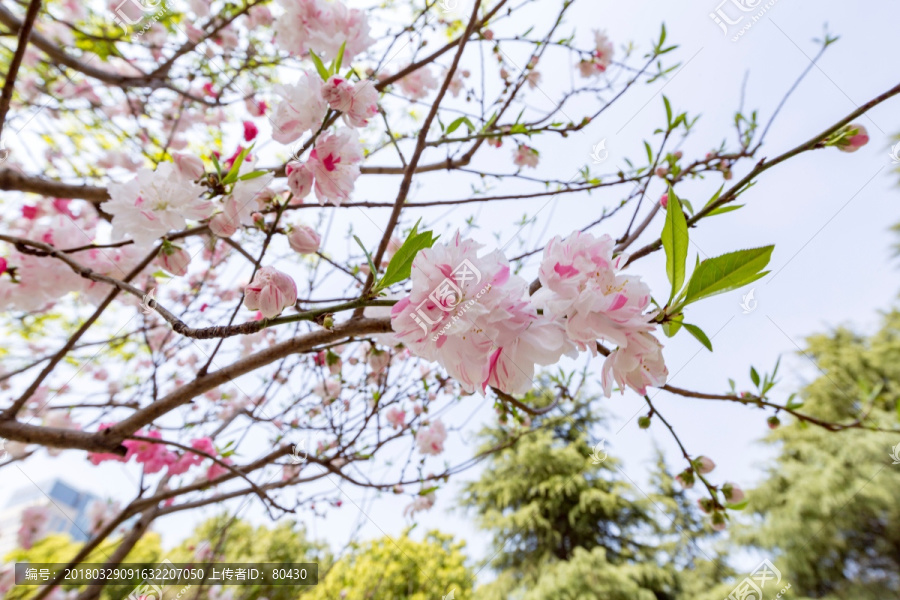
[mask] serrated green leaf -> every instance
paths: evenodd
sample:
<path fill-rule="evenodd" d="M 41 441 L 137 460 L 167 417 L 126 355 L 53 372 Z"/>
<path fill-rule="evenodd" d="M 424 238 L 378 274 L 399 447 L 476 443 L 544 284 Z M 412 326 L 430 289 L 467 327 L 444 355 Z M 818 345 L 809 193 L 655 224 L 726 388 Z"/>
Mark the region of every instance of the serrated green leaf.
<path fill-rule="evenodd" d="M 769 263 L 774 246 L 770 245 L 765 247 L 736 251 L 702 261 L 695 270 L 688 285 L 684 304 L 690 304 L 701 299 L 740 288 L 766 275 L 768 271 L 760 271 Z"/>
<path fill-rule="evenodd" d="M 670 185 L 668 195 L 668 201 L 666 219 L 661 237 L 666 256 L 666 269 L 668 278 L 672 286 L 669 302 L 673 299 L 683 286 L 686 275 L 686 261 L 688 252 L 689 240 L 686 220 L 679 200 Z"/>
<path fill-rule="evenodd" d="M 699 327 L 695 325 L 684 323 L 683 325 L 688 332 L 695 338 L 705 347 L 710 351 L 714 351 L 710 340 L 703 330 Z"/>

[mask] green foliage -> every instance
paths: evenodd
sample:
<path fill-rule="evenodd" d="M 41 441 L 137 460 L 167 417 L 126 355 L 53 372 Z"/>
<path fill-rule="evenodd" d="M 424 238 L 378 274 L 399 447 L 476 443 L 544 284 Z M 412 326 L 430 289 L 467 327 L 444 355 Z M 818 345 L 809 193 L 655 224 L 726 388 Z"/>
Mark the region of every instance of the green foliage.
<path fill-rule="evenodd" d="M 387 267 L 384 275 L 375 287 L 376 291 L 381 290 L 407 279 L 411 276 L 412 265 L 415 258 L 421 250 L 432 247 L 438 238 L 433 236 L 433 231 L 418 232 L 419 221 L 417 222 L 401 246 L 396 252 Z"/>
<path fill-rule="evenodd" d="M 455 542 L 451 536 L 435 531 L 429 532 L 421 542 L 410 539 L 408 531 L 398 538 L 387 537 L 352 546 L 350 552 L 338 561 L 323 580 L 320 576 L 321 583 L 304 596 L 314 600 L 331 600 L 337 598 L 376 600 L 437 600 L 453 591 L 456 598 L 470 598 L 473 576 L 469 568 L 465 567 L 464 542 Z"/>
<path fill-rule="evenodd" d="M 738 289 L 766 275 L 769 271 L 761 271 L 769 262 L 774 246 L 736 251 L 702 261 L 695 270 L 688 285 L 684 304 L 689 304 L 710 296 Z"/>
<path fill-rule="evenodd" d="M 790 421 L 768 435 L 767 441 L 781 450 L 765 481 L 749 494 L 750 506 L 758 520 L 741 531 L 741 540 L 778 556 L 776 563 L 795 593 L 815 598 L 873 600 L 900 596 L 900 502 L 900 467 L 892 465 L 891 450 L 900 440 L 899 435 L 854 429 L 836 433 Z M 802 390 L 803 412 L 831 422 L 852 423 L 859 419 L 866 425 L 897 429 L 900 394 L 900 312 L 895 310 L 885 316 L 881 330 L 868 338 L 843 329 L 809 338 L 807 352 L 815 361 L 823 374 Z"/>
<path fill-rule="evenodd" d="M 82 547 L 81 543 L 75 542 L 65 535 L 50 535 L 38 541 L 29 550 L 19 549 L 15 550 L 3 558 L 5 562 L 55 563 L 68 563 Z M 159 534 L 149 533 L 144 535 L 126 557 L 124 562 L 157 563 L 162 560 L 163 554 Z M 89 554 L 84 563 L 103 564 L 114 551 L 120 542 L 116 539 L 110 539 Z M 103 587 L 100 600 L 122 600 L 140 582 L 136 580 L 132 583 Z M 5 595 L 5 600 L 25 600 L 33 597 L 42 588 L 29 586 L 15 586 Z M 62 586 L 63 590 L 80 589 L 88 589 L 83 586 Z"/>
<path fill-rule="evenodd" d="M 325 546 L 309 541 L 303 528 L 293 521 L 285 519 L 281 520 L 272 528 L 261 526 L 255 527 L 245 521 L 235 520 L 227 515 L 219 515 L 200 524 L 188 539 L 165 555 L 173 563 L 197 562 L 196 552 L 203 544 L 215 553 L 215 558 L 205 559 L 209 562 L 272 563 L 289 563 L 318 562 L 320 580 L 331 565 L 332 559 Z M 277 586 L 256 585 L 239 587 L 240 597 L 245 600 L 265 598 L 269 600 L 294 600 L 297 596 L 297 589 L 291 586 Z"/>
<path fill-rule="evenodd" d="M 669 299 L 669 303 L 682 288 L 686 274 L 686 266 L 689 244 L 689 237 L 686 220 L 679 200 L 670 185 L 669 189 L 666 218 L 661 238 L 666 256 L 666 266 L 668 278 L 672 287 Z"/>

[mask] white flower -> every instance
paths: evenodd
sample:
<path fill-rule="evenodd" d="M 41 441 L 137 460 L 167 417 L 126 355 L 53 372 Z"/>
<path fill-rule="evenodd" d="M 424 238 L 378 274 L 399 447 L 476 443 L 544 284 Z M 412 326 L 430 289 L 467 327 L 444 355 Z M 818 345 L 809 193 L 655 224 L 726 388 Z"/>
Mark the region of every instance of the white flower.
<path fill-rule="evenodd" d="M 155 171 L 140 169 L 134 179 L 124 183 L 114 183 L 109 186 L 110 200 L 101 204 L 101 209 L 112 215 L 113 234 L 117 238 L 131 237 L 137 245 L 148 245 L 170 231 L 184 228 L 188 219 L 200 220 L 209 216 L 213 205 L 202 197 L 205 188 L 184 177 L 172 163 L 161 163 Z"/>

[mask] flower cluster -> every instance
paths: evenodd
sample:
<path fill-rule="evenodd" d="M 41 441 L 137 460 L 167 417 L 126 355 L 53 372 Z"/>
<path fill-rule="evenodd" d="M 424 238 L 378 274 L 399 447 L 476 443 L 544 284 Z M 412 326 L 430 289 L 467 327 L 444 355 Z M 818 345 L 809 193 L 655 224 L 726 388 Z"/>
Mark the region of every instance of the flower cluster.
<path fill-rule="evenodd" d="M 509 264 L 499 250 L 480 257 L 478 252 L 480 245 L 457 234 L 452 242 L 421 251 L 412 264 L 412 293 L 392 308 L 392 326 L 397 336 L 415 355 L 438 362 L 469 392 L 484 391 L 489 384 L 509 393 L 522 393 L 531 387 L 535 364 L 547 365 L 556 363 L 563 354 L 574 354 L 574 345 L 566 338 L 563 321 L 539 315 L 535 307 L 526 298 L 527 283 L 520 277 L 511 274 Z"/>
<path fill-rule="evenodd" d="M 576 349 L 598 353 L 598 343 L 609 342 L 615 344 L 603 367 L 603 391 L 610 396 L 613 382 L 644 394 L 648 386 L 662 386 L 668 378 L 661 345 L 651 333 L 656 327 L 649 312 L 650 291 L 638 277 L 621 274 L 624 257 L 613 257 L 613 239 L 577 232 L 566 239 L 555 238 L 547 245 L 540 269 L 541 289 L 529 298 L 525 281 L 512 273 L 501 251 L 478 257 L 479 244 L 456 235 L 452 242 L 421 251 L 412 264 L 412 292 L 392 308 L 392 326 L 397 336 L 414 355 L 438 362 L 470 393 L 491 386 L 507 393 L 522 393 L 531 388 L 536 365 L 556 364 L 563 355 L 576 356 Z"/>
<path fill-rule="evenodd" d="M 591 55 L 589 59 L 582 59 L 579 64 L 579 71 L 582 76 L 586 78 L 599 75 L 605 72 L 611 63 L 614 55 L 614 47 L 612 42 L 604 32 L 598 31 L 594 31 L 595 43 L 595 50 Z"/>
<path fill-rule="evenodd" d="M 281 5 L 285 12 L 275 23 L 276 41 L 281 48 L 293 55 L 300 57 L 312 51 L 320 55 L 327 61 L 333 60 L 339 53 L 342 45 L 346 44 L 344 50 L 344 59 L 348 62 L 368 48 L 374 41 L 369 34 L 370 30 L 366 14 L 359 9 L 348 9 L 344 2 L 321 0 L 282 0 Z"/>
<path fill-rule="evenodd" d="M 108 461 L 128 462 L 134 457 L 136 462 L 143 465 L 144 474 L 152 474 L 167 469 L 168 476 L 180 475 L 186 473 L 191 467 L 200 465 L 206 458 L 203 454 L 187 451 L 180 454 L 169 450 L 165 443 L 161 442 L 162 436 L 158 431 L 139 431 L 136 435 L 140 437 L 150 439 L 126 440 L 121 443 L 127 450 L 124 457 L 109 453 L 88 453 L 88 460 L 95 465 Z M 211 456 L 216 456 L 217 452 L 210 438 L 203 437 L 192 440 L 190 446 L 195 450 Z M 213 479 L 228 470 L 214 462 L 207 471 L 207 479 Z M 106 423 L 99 425 L 101 430 L 111 427 L 112 423 Z M 148 441 L 160 439 L 160 442 Z"/>
<path fill-rule="evenodd" d="M 202 196 L 206 188 L 198 184 L 174 163 L 161 163 L 155 171 L 140 168 L 135 178 L 123 183 L 112 183 L 109 187 L 110 200 L 101 204 L 101 208 L 112 216 L 113 234 L 118 240 L 129 236 L 136 244 L 146 246 L 172 230 L 183 229 L 188 218 L 198 220 L 209 217 L 213 208 L 212 204 Z"/>

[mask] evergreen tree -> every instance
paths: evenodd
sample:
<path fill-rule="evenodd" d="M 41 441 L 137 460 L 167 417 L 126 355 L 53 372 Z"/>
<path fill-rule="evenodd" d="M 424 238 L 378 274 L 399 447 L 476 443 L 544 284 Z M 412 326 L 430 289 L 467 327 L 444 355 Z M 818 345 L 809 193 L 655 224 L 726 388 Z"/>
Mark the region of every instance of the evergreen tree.
<path fill-rule="evenodd" d="M 875 600 L 900 597 L 900 470 L 900 466 L 892 464 L 892 446 L 900 450 L 900 435 L 852 429 L 837 433 L 793 421 L 769 434 L 767 441 L 780 447 L 780 454 L 764 482 L 748 496 L 757 520 L 743 531 L 743 540 L 768 552 L 796 594 L 813 598 Z M 868 338 L 842 328 L 830 334 L 810 337 L 806 354 L 814 360 L 823 374 L 802 390 L 802 412 L 830 421 L 848 424 L 860 423 L 864 427 L 897 428 L 900 387 L 900 312 L 895 310 L 884 316 L 882 329 Z"/>

